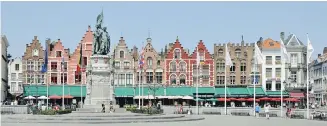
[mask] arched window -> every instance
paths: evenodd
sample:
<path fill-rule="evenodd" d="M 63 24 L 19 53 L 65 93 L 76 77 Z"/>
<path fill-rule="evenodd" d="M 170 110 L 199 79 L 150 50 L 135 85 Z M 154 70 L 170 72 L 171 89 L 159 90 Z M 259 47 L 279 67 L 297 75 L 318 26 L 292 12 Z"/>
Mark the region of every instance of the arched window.
<path fill-rule="evenodd" d="M 176 62 L 175 61 L 171 61 L 170 64 L 170 71 L 172 72 L 176 72 L 177 66 L 176 67 Z"/>
<path fill-rule="evenodd" d="M 235 52 L 235 56 L 238 58 L 240 58 L 241 54 L 241 49 L 236 49 Z"/>
<path fill-rule="evenodd" d="M 224 56 L 224 52 L 223 49 L 219 49 L 218 51 L 218 55 L 219 57 L 223 57 Z"/>
<path fill-rule="evenodd" d="M 181 50 L 179 49 L 175 49 L 174 52 L 174 58 L 176 59 L 180 59 L 181 55 Z"/>
<path fill-rule="evenodd" d="M 171 74 L 170 77 L 170 81 L 171 85 L 175 85 L 176 83 L 176 75 L 175 74 Z"/>
<path fill-rule="evenodd" d="M 179 63 L 180 67 L 179 70 L 180 68 L 180 72 L 186 72 L 187 67 L 186 69 L 186 63 L 183 61 Z"/>
<path fill-rule="evenodd" d="M 147 66 L 152 66 L 153 61 L 152 58 L 153 57 L 148 57 L 147 60 Z"/>
<path fill-rule="evenodd" d="M 158 67 L 160 64 L 160 60 L 158 60 L 157 63 Z"/>
<path fill-rule="evenodd" d="M 181 85 L 185 85 L 186 83 L 186 77 L 183 73 L 181 76 L 180 74 L 180 83 Z"/>
<path fill-rule="evenodd" d="M 124 58 L 124 51 L 120 51 L 120 55 L 119 56 L 120 58 Z"/>

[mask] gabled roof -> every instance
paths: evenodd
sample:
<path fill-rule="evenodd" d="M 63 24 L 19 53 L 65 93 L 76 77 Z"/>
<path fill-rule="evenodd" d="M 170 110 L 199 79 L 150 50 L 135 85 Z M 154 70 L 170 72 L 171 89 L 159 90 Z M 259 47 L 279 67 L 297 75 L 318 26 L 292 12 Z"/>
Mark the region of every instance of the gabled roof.
<path fill-rule="evenodd" d="M 298 45 L 304 45 L 296 36 L 295 34 L 290 34 L 286 40 L 284 41 L 285 43 L 285 45 L 295 46 Z"/>
<path fill-rule="evenodd" d="M 197 48 L 202 49 L 204 50 L 205 54 L 205 59 L 207 60 L 208 59 L 212 59 L 212 57 L 210 53 L 204 44 L 202 40 L 199 41 L 201 42 L 198 42 L 197 46 L 194 50 L 190 57 L 193 59 L 196 59 L 197 52 Z"/>
<path fill-rule="evenodd" d="M 175 47 L 176 48 L 180 48 L 181 52 L 181 57 L 182 59 L 186 59 L 189 58 L 188 54 L 187 54 L 183 48 L 183 47 L 179 41 L 178 36 L 176 40 L 167 53 L 165 58 L 169 59 L 173 59 L 173 55 Z"/>
<path fill-rule="evenodd" d="M 262 44 L 262 48 L 265 49 L 279 49 L 280 47 L 280 43 L 278 43 L 278 42 L 271 39 L 271 38 L 267 38 L 269 39 L 264 40 Z"/>

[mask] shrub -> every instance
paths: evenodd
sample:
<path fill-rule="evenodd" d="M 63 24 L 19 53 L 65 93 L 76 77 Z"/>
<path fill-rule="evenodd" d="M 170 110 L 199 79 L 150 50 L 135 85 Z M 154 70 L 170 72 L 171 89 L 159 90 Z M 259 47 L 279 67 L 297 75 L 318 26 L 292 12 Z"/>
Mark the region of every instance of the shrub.
<path fill-rule="evenodd" d="M 162 114 L 163 113 L 163 109 L 150 108 L 146 108 L 138 109 L 134 108 L 136 109 L 132 109 L 131 112 L 135 113 L 150 114 Z"/>
<path fill-rule="evenodd" d="M 130 106 L 124 106 L 127 112 L 128 111 L 132 111 L 136 109 L 137 107 L 132 105 Z"/>
<path fill-rule="evenodd" d="M 38 114 L 44 115 L 50 115 L 63 114 L 67 114 L 72 112 L 72 110 L 71 109 L 59 110 L 54 110 L 50 109 L 49 110 L 39 111 L 41 112 Z"/>

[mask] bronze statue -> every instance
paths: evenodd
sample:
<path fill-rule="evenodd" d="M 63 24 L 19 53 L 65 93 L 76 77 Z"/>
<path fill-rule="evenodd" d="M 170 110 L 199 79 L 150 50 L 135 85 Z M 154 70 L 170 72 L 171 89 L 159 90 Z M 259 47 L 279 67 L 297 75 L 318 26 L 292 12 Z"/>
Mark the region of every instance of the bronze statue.
<path fill-rule="evenodd" d="M 93 42 L 93 51 L 92 49 L 93 55 L 109 55 L 110 49 L 110 37 L 107 31 L 107 29 L 106 27 L 102 27 L 103 19 L 103 10 L 97 17 L 97 22 L 95 26 L 96 28 L 93 34 L 94 37 Z"/>

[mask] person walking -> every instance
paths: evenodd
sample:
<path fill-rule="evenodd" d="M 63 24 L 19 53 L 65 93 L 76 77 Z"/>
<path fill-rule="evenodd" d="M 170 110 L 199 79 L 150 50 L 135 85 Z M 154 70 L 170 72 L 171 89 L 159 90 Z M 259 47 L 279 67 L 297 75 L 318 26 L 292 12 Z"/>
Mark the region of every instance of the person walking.
<path fill-rule="evenodd" d="M 269 103 L 267 103 L 264 108 L 265 114 L 266 114 L 266 118 L 269 119 L 269 113 L 270 107 Z"/>
<path fill-rule="evenodd" d="M 258 103 L 256 103 L 255 112 L 255 117 L 259 118 L 257 117 L 259 117 L 260 107 Z"/>

